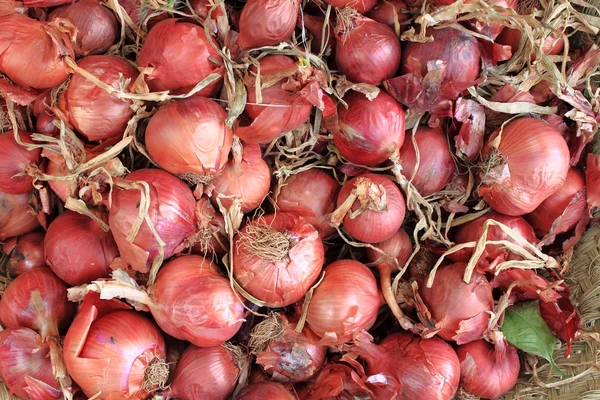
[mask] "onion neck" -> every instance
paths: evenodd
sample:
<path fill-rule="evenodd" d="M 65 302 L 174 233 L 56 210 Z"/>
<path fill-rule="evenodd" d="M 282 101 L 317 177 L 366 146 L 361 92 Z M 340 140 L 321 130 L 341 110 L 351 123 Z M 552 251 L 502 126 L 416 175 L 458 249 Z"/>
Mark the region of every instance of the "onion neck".
<path fill-rule="evenodd" d="M 392 288 L 391 281 L 391 275 L 389 271 L 386 267 L 383 267 L 379 269 L 380 271 L 380 279 L 381 289 L 384 297 L 393 314 L 396 318 L 400 324 L 402 328 L 408 331 L 415 332 L 415 327 L 411 320 L 406 316 L 397 302 Z"/>
<path fill-rule="evenodd" d="M 59 384 L 65 399 L 72 400 L 73 396 L 71 391 L 72 387 L 72 382 L 67 372 L 63 357 L 63 351 L 59 337 L 54 337 L 47 340 L 49 348 L 49 352 L 52 368 L 53 375 Z"/>
<path fill-rule="evenodd" d="M 379 185 L 367 178 L 363 177 L 358 177 L 354 183 L 354 187 L 349 196 L 344 201 L 330 216 L 330 224 L 337 229 L 347 214 L 352 220 L 363 212 L 368 210 L 378 212 L 388 211 L 386 191 L 383 185 Z M 360 206 L 358 210 L 352 212 L 352 207 L 358 199 Z"/>

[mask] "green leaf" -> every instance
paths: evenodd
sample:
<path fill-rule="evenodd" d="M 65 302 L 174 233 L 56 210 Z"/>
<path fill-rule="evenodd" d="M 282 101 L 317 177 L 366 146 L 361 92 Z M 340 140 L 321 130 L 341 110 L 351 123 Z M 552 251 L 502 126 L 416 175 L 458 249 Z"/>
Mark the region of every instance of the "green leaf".
<path fill-rule="evenodd" d="M 518 303 L 506 309 L 503 325 L 499 329 L 504 334 L 507 341 L 518 349 L 543 358 L 550 362 L 551 364 L 559 373 L 564 374 L 553 361 L 553 351 L 558 339 L 549 328 L 541 316 L 539 309 L 539 301 L 532 301 L 528 302 Z"/>

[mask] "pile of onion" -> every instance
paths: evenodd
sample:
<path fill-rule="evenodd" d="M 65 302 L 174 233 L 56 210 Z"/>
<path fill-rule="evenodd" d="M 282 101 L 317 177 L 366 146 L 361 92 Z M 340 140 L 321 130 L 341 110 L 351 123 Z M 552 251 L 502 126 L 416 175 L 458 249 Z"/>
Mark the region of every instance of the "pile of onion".
<path fill-rule="evenodd" d="M 41 150 L 38 148 L 30 150 L 18 143 L 12 130 L 0 135 L 0 158 L 2 162 L 0 165 L 0 191 L 6 193 L 16 195 L 27 193 L 33 189 L 33 179 L 28 173 L 29 167 L 35 167 L 41 162 Z M 35 142 L 31 140 L 29 132 L 18 130 L 19 142 L 31 145 Z"/>
<path fill-rule="evenodd" d="M 268 381 L 260 381 L 262 382 L 253 383 L 243 388 L 234 398 L 234 400 L 263 400 L 267 399 L 288 400 L 295 400 L 298 398 L 285 387 L 279 383 Z"/>
<path fill-rule="evenodd" d="M 4 240 L 8 238 L 25 234 L 34 230 L 40 225 L 38 220 L 33 210 L 29 204 L 30 197 L 30 193 L 15 195 L 0 192 L 0 240 Z"/>
<path fill-rule="evenodd" d="M 1 250 L 9 256 L 6 266 L 9 276 L 16 277 L 27 271 L 37 268 L 42 267 L 46 265 L 44 253 L 44 242 L 45 236 L 44 232 L 36 231 L 25 234 L 18 238 L 13 238 L 10 243 L 5 242 Z"/>
<path fill-rule="evenodd" d="M 350 7 L 356 10 L 359 14 L 364 14 L 371 10 L 377 2 L 377 0 L 324 0 L 326 3 L 331 5 L 331 6 L 339 8 Z"/>
<path fill-rule="evenodd" d="M 564 185 L 569 168 L 569 149 L 563 136 L 551 126 L 534 118 L 525 117 L 514 120 L 504 125 L 500 134 L 497 130 L 489 140 L 483 151 L 484 163 L 480 176 L 481 183 L 478 190 L 479 195 L 495 210 L 506 215 L 518 216 L 531 212 L 541 204 L 544 200 L 557 191 Z"/>
<path fill-rule="evenodd" d="M 239 35 L 237 44 L 243 49 L 277 45 L 281 42 L 290 40 L 295 28 L 299 10 L 300 0 L 248 0 L 242 10 L 239 23 Z"/>
<path fill-rule="evenodd" d="M 205 175 L 216 175 L 222 170 L 227 161 L 233 138 L 232 130 L 225 123 L 227 115 L 221 106 L 214 101 L 203 97 L 196 96 L 171 102 L 159 109 L 151 118 L 146 129 L 145 142 L 149 155 L 159 166 L 169 172 L 180 176 L 185 179 L 196 183 L 206 179 Z"/>
<path fill-rule="evenodd" d="M 278 213 L 264 216 L 249 222 L 241 229 L 235 239 L 233 254 L 234 276 L 239 285 L 251 295 L 269 307 L 282 307 L 290 305 L 300 300 L 317 280 L 324 264 L 324 246 L 317 230 L 303 218 L 289 213 Z"/>

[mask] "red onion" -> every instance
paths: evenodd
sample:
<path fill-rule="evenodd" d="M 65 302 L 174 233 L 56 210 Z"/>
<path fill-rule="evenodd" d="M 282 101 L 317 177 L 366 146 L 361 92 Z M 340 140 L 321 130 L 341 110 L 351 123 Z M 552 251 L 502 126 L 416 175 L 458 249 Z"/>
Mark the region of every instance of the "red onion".
<path fill-rule="evenodd" d="M 404 111 L 394 98 L 382 90 L 374 100 L 368 100 L 366 96 L 357 92 L 351 92 L 343 98 L 348 105 L 347 109 L 341 104 L 338 108 L 338 125 L 331 128 L 334 144 L 342 156 L 352 163 L 368 166 L 375 166 L 385 161 L 404 144 L 405 136 L 405 118 Z"/>
<path fill-rule="evenodd" d="M 36 119 L 36 132 L 52 136 L 60 132 L 58 129 L 52 122 L 57 118 L 51 110 L 52 102 L 51 90 L 46 90 L 34 100 L 32 112 Z"/>
<path fill-rule="evenodd" d="M 0 166 L 0 191 L 10 194 L 17 195 L 30 192 L 33 188 L 33 179 L 28 173 L 29 167 L 39 165 L 41 158 L 41 150 L 37 149 L 29 150 L 17 142 L 12 131 L 9 131 L 0 135 L 0 159 L 3 160 Z M 33 144 L 29 132 L 19 130 L 18 133 L 20 141 L 27 144 Z"/>
<path fill-rule="evenodd" d="M 145 182 L 150 188 L 150 194 L 149 199 L 142 197 L 139 189 L 119 190 L 114 197 L 109 216 L 109 223 L 111 231 L 119 249 L 121 258 L 135 270 L 143 273 L 148 272 L 153 261 L 159 255 L 160 247 L 146 222 L 142 223 L 139 230 L 131 243 L 127 238 L 130 234 L 140 212 L 140 204 L 142 200 L 149 201 L 148 216 L 161 240 L 165 242 L 164 253 L 165 260 L 177 252 L 180 247 L 186 247 L 190 244 L 186 240 L 196 233 L 195 199 L 190 189 L 179 179 L 161 170 L 151 169 L 141 169 L 127 175 L 126 179 L 130 182 Z"/>
<path fill-rule="evenodd" d="M 263 400 L 267 399 L 280 400 L 296 400 L 296 396 L 289 391 L 282 385 L 275 382 L 263 381 L 248 385 L 237 394 L 234 398 L 234 400 Z"/>
<path fill-rule="evenodd" d="M 150 13 L 144 13 L 144 3 L 140 0 L 119 0 L 119 3 L 132 20 L 133 24 L 139 27 L 153 27 L 157 23 L 165 19 L 169 18 L 169 14 L 163 11 L 154 10 Z"/>
<path fill-rule="evenodd" d="M 63 398 L 59 385 L 52 373 L 52 364 L 49 357 L 50 348 L 35 331 L 27 328 L 10 328 L 0 332 L 0 377 L 12 393 L 22 399 L 51 400 Z"/>
<path fill-rule="evenodd" d="M 468 21 L 469 24 L 475 31 L 488 37 L 491 39 L 496 39 L 504 29 L 504 25 L 499 23 L 486 22 L 483 20 L 473 19 Z M 496 7 L 504 8 L 507 10 L 501 13 L 507 15 L 511 15 L 511 9 L 516 11 L 519 1 L 517 0 L 492 0 L 487 2 Z"/>
<path fill-rule="evenodd" d="M 50 20 L 58 18 L 68 19 L 77 29 L 77 33 L 76 42 L 74 48 L 76 55 L 83 56 L 105 53 L 113 44 L 117 42 L 119 35 L 119 25 L 114 14 L 97 0 L 82 0 L 56 9 L 51 12 L 49 16 Z"/>
<path fill-rule="evenodd" d="M 325 19 L 323 15 L 314 16 L 304 12 L 297 22 L 299 28 L 305 27 L 312 35 L 311 48 L 315 54 L 319 54 L 323 50 L 323 54 L 328 56 L 335 53 L 336 43 L 332 25 L 327 25 L 325 37 L 323 37 L 323 31 L 325 24 Z"/>
<path fill-rule="evenodd" d="M 7 270 L 9 275 L 14 277 L 18 276 L 27 271 L 37 268 L 45 266 L 44 247 L 44 240 L 45 236 L 44 232 L 37 231 L 28 233 L 21 237 L 15 240 L 15 245 L 8 249 L 5 243 L 3 251 L 10 256 L 7 263 Z"/>
<path fill-rule="evenodd" d="M 65 211 L 54 220 L 50 225 L 47 232 L 44 247 L 46 260 L 49 266 L 57 276 L 70 285 L 76 286 L 109 276 L 110 269 L 109 265 L 118 255 L 118 248 L 110 232 L 104 232 L 99 224 L 87 216 L 71 211 Z M 72 243 L 77 243 L 77 248 L 72 248 Z"/>
<path fill-rule="evenodd" d="M 495 40 L 496 43 L 503 45 L 509 45 L 511 49 L 513 55 L 519 50 L 522 34 L 520 30 L 516 29 L 504 28 L 504 29 Z M 542 52 L 546 55 L 558 55 L 564 50 L 564 40 L 560 34 L 561 33 L 550 33 L 544 40 L 542 47 Z M 534 59 L 536 55 L 532 55 L 532 59 Z"/>
<path fill-rule="evenodd" d="M 60 180 L 48 179 L 48 184 L 52 191 L 65 203 L 69 197 L 77 197 L 78 183 L 76 180 Z M 63 157 L 59 156 L 59 157 L 48 158 L 45 173 L 49 175 L 58 177 L 61 176 L 69 175 L 70 171 Z"/>
<path fill-rule="evenodd" d="M 4 0 L 0 5 L 0 16 L 4 16 L 13 14 L 18 13 L 25 14 L 27 11 L 27 7 L 25 7 L 21 1 L 13 0 Z"/>
<path fill-rule="evenodd" d="M 290 40 L 295 28 L 299 10 L 300 0 L 248 0 L 243 7 L 239 23 L 239 34 L 238 45 L 242 48 L 252 48 L 264 46 L 277 45 L 281 42 Z"/>
<path fill-rule="evenodd" d="M 400 400 L 427 399 L 449 400 L 453 398 L 459 388 L 460 366 L 458 358 L 451 346 L 438 338 L 425 339 L 408 333 L 396 333 L 388 336 L 378 345 L 372 344 L 367 333 L 355 338 L 355 346 L 353 350 L 366 360 L 367 364 L 366 372 L 370 375 L 367 381 L 371 386 L 376 397 L 380 399 L 396 399 Z"/>
<path fill-rule="evenodd" d="M 345 74 L 350 81 L 379 85 L 385 80 L 394 76 L 400 64 L 401 50 L 399 38 L 390 27 L 384 24 L 363 16 L 350 17 L 347 21 L 339 21 L 336 30 L 336 48 L 335 59 L 341 73 Z"/>
<path fill-rule="evenodd" d="M 484 148 L 483 154 L 486 164 L 481 174 L 481 183 L 478 190 L 479 195 L 495 210 L 504 214 L 516 216 L 531 212 L 541 204 L 544 200 L 557 191 L 563 186 L 569 169 L 569 150 L 565 140 L 559 132 L 549 125 L 536 119 L 526 117 L 514 120 L 503 126 L 500 143 L 492 150 L 490 142 L 499 140 L 497 130 Z"/>
<path fill-rule="evenodd" d="M 35 20 L 20 14 L 14 14 L 0 18 L 0 53 L 2 57 L 0 61 L 0 72 L 5 74 L 18 85 L 38 89 L 46 89 L 59 85 L 68 78 L 68 74 L 63 57 L 67 56 L 74 57 L 69 38 L 52 24 Z"/>
<path fill-rule="evenodd" d="M 192 248 L 192 253 L 199 255 L 215 255 L 220 258 L 226 254 L 229 250 L 229 242 L 225 227 L 225 221 L 223 215 L 214 209 L 207 197 L 202 197 L 197 204 L 197 213 L 199 221 L 199 240 Z"/>
<path fill-rule="evenodd" d="M 293 214 L 278 213 L 268 215 L 247 223 L 236 236 L 233 259 L 235 279 L 246 291 L 269 307 L 282 307 L 290 305 L 303 298 L 306 293 L 319 277 L 324 261 L 324 247 L 317 230 L 303 218 Z"/>
<path fill-rule="evenodd" d="M 377 0 L 323 0 L 328 4 L 334 7 L 340 8 L 349 7 L 353 8 L 360 13 L 363 14 L 369 11 L 377 2 Z"/>
<path fill-rule="evenodd" d="M 492 287 L 482 272 L 474 271 L 468 284 L 463 281 L 466 263 L 456 263 L 438 269 L 432 287 L 428 289 L 424 283 L 420 284 L 419 292 L 424 302 L 436 323 L 441 329 L 437 334 L 445 340 L 454 341 L 459 345 L 467 343 L 482 337 L 487 328 L 490 316 L 489 311 L 493 311 L 494 303 L 492 292 Z"/>
<path fill-rule="evenodd" d="M 330 399 L 332 400 L 369 399 L 373 398 L 373 393 L 366 385 L 364 377 L 359 375 L 355 369 L 348 365 L 343 363 L 327 363 L 321 370 L 314 381 L 309 382 L 304 388 L 301 388 L 299 398 L 302 400 L 313 400 Z"/>
<path fill-rule="evenodd" d="M 554 222 L 557 218 L 561 216 L 576 194 L 584 189 L 585 185 L 585 179 L 582 173 L 572 167 L 568 172 L 563 186 L 558 191 L 551 195 L 539 205 L 536 209 L 526 216 L 527 219 L 532 225 L 539 236 L 543 236 L 549 232 Z M 561 221 L 562 231 L 567 231 L 573 228 L 582 218 L 587 209 L 585 199 L 582 197 L 575 205 L 565 216 L 563 221 Z M 555 235 L 562 232 L 554 232 Z"/>
<path fill-rule="evenodd" d="M 29 204 L 30 193 L 15 195 L 0 192 L 0 240 L 4 240 L 8 238 L 25 234 L 34 230 L 39 226 L 39 222 L 37 218 Z"/>
<path fill-rule="evenodd" d="M 461 364 L 461 385 L 468 392 L 473 395 L 484 398 L 497 399 L 513 388 L 518 379 L 520 367 L 519 357 L 515 348 L 503 339 L 495 345 L 489 343 L 484 340 L 477 340 L 467 344 L 459 346 L 456 351 Z"/>
<path fill-rule="evenodd" d="M 369 329 L 375 322 L 381 302 L 380 295 L 375 278 L 369 269 L 361 263 L 353 260 L 340 260 L 328 265 L 324 270 L 326 275 L 314 292 L 308 308 L 306 320 L 308 325 L 316 335 L 324 339 L 330 344 L 341 344 L 351 339 L 354 334 L 363 330 Z"/>
<path fill-rule="evenodd" d="M 158 22 L 148 33 L 138 57 L 138 65 L 142 68 L 148 68 L 149 73 L 145 79 L 151 91 L 168 91 L 172 94 L 184 94 L 189 92 L 200 82 L 213 73 L 224 74 L 224 67 L 213 62 L 210 58 L 221 61 L 221 57 L 208 41 L 203 27 L 178 19 L 171 18 Z M 209 97 L 217 93 L 221 84 L 221 79 L 215 81 L 200 91 L 199 95 Z"/>
<path fill-rule="evenodd" d="M 270 190 L 271 172 L 268 165 L 262 158 L 261 150 L 259 145 L 246 144 L 243 148 L 238 141 L 233 147 L 232 152 L 232 156 L 225 166 L 222 172 L 211 181 L 214 188 L 214 192 L 211 197 L 214 205 L 218 206 L 217 200 L 220 195 L 225 196 L 220 198 L 221 203 L 224 207 L 229 208 L 233 202 L 231 196 L 240 199 L 241 212 L 245 213 L 249 212 L 260 206 Z"/>
<path fill-rule="evenodd" d="M 374 20 L 385 24 L 395 29 L 396 21 L 400 26 L 400 33 L 408 26 L 404 24 L 410 19 L 410 14 L 402 12 L 408 10 L 407 4 L 402 0 L 380 0 L 371 10 L 367 15 L 370 18 Z"/>
<path fill-rule="evenodd" d="M 415 168 L 417 164 L 417 160 L 415 148 L 412 140 L 406 139 L 400 151 L 400 158 L 404 176 L 408 179 L 414 176 L 412 183 L 422 196 L 427 196 L 443 189 L 451 180 L 456 168 L 446 135 L 439 129 L 420 126 L 415 135 L 416 144 L 419 150 L 419 166 L 415 175 Z"/>
<path fill-rule="evenodd" d="M 77 131 L 90 141 L 100 141 L 121 138 L 129 120 L 134 115 L 129 102 L 116 98 L 80 74 L 74 74 L 65 92 L 63 92 L 59 100 L 59 107 Z M 78 66 L 87 71 L 104 83 L 114 88 L 119 89 L 121 74 L 126 79 L 131 79 L 130 86 L 138 75 L 135 68 L 124 59 L 116 56 L 99 55 L 87 57 L 78 62 Z"/>
<path fill-rule="evenodd" d="M 385 241 L 398 231 L 404 220 L 406 209 L 404 198 L 396 184 L 386 177 L 381 175 L 367 173 L 345 183 L 340 191 L 337 200 L 338 209 L 331 215 L 331 222 L 335 227 L 343 221 L 343 225 L 350 235 L 356 239 L 366 243 L 375 243 Z"/>
<path fill-rule="evenodd" d="M 191 0 L 190 4 L 195 13 L 200 17 L 206 19 L 213 8 L 214 4 L 211 0 Z M 216 19 L 224 15 L 222 7 L 218 6 L 212 11 L 210 19 Z"/>
<path fill-rule="evenodd" d="M 149 154 L 160 167 L 171 173 L 179 175 L 192 181 L 200 179 L 205 175 L 214 175 L 220 172 L 226 164 L 233 138 L 232 130 L 224 123 L 227 115 L 221 106 L 212 100 L 198 96 L 174 101 L 159 109 L 157 113 L 151 118 L 146 129 L 145 142 Z"/>

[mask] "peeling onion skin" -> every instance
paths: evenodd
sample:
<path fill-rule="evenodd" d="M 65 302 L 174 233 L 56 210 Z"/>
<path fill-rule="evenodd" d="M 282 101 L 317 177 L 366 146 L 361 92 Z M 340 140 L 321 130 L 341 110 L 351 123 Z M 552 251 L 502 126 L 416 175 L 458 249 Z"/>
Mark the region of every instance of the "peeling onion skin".
<path fill-rule="evenodd" d="M 323 0 L 328 4 L 334 7 L 340 8 L 349 7 L 353 8 L 360 13 L 363 14 L 367 12 L 373 8 L 377 2 L 377 0 Z"/>
<path fill-rule="evenodd" d="M 7 264 L 7 270 L 10 276 L 15 277 L 27 271 L 37 268 L 42 267 L 46 265 L 44 254 L 44 240 L 45 236 L 44 232 L 38 231 L 33 231 L 15 240 L 15 246 L 8 250 L 5 242 L 3 250 L 9 257 Z"/>
<path fill-rule="evenodd" d="M 0 240 L 4 240 L 8 238 L 25 234 L 32 231 L 40 226 L 39 222 L 37 218 L 29 204 L 29 201 L 31 193 L 27 193 L 18 195 L 11 195 L 0 191 Z"/>
<path fill-rule="evenodd" d="M 16 195 L 24 194 L 33 190 L 33 179 L 27 172 L 28 167 L 33 166 L 37 166 L 41 160 L 41 149 L 37 149 L 29 150 L 16 141 L 12 130 L 0 135 L 0 161 L 0 191 L 6 193 Z M 18 133 L 20 141 L 27 144 L 35 144 L 30 137 L 31 133 L 19 129 Z"/>
<path fill-rule="evenodd" d="M 268 381 L 263 381 L 250 384 L 241 390 L 234 398 L 234 400 L 267 400 L 265 399 L 274 400 L 297 400 L 296 396 L 286 389 L 282 384 Z"/>
<path fill-rule="evenodd" d="M 265 46 L 274 46 L 282 42 L 291 40 L 292 35 L 294 32 L 298 15 L 300 2 L 299 0 L 248 0 L 242 10 L 239 23 L 239 34 L 238 45 L 243 49 L 253 48 Z"/>
<path fill-rule="evenodd" d="M 504 28 L 497 38 L 495 42 L 504 45 L 509 45 L 511 49 L 513 55 L 519 50 L 522 33 L 517 29 Z M 564 50 L 564 39 L 559 35 L 555 35 L 551 33 L 546 38 L 542 46 L 543 53 L 549 56 L 552 55 L 558 55 Z M 535 59 L 535 55 L 532 55 L 532 59 Z"/>

